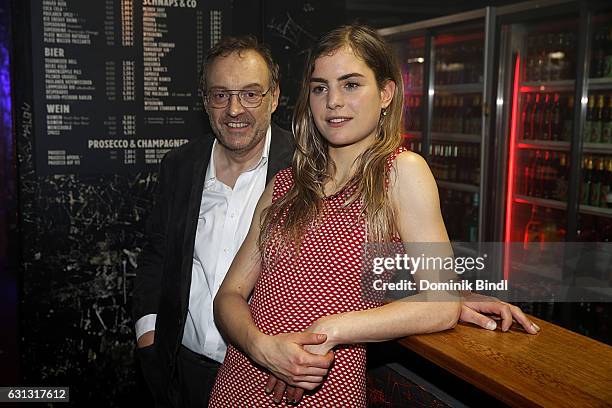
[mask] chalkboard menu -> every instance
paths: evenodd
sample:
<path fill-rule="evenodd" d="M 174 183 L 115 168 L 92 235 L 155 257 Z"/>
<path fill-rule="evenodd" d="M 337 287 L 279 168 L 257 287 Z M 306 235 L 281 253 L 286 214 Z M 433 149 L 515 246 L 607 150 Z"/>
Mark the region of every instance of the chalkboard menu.
<path fill-rule="evenodd" d="M 201 135 L 204 131 L 206 118 L 197 89 L 203 53 L 229 31 L 230 2 L 220 0 L 31 0 L 31 13 L 34 107 L 34 149 L 36 172 L 40 175 L 75 173 L 80 174 L 107 174 L 156 170 L 161 159 L 167 151 Z"/>

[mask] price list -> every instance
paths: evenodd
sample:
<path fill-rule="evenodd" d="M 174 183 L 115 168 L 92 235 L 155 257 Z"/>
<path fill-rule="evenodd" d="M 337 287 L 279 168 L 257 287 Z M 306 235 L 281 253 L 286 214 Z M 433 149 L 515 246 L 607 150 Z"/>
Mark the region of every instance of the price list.
<path fill-rule="evenodd" d="M 91 174 L 155 171 L 166 152 L 204 134 L 207 118 L 203 112 L 198 92 L 199 77 L 203 56 L 209 45 L 217 42 L 229 24 L 222 19 L 228 14 L 228 2 L 195 0 L 109 0 L 86 2 L 79 0 L 30 0 L 31 12 L 35 153 L 37 173 L 43 175 L 72 173 Z"/>

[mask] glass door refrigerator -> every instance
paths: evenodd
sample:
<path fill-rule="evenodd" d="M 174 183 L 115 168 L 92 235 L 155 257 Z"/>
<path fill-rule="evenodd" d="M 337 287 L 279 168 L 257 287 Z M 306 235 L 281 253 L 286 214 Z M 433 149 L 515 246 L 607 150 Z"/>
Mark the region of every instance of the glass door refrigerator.
<path fill-rule="evenodd" d="M 505 278 L 512 279 L 513 275 L 530 274 L 550 283 L 600 290 L 609 296 L 612 277 L 606 246 L 597 243 L 610 242 L 612 229 L 612 75 L 612 5 L 592 2 L 550 1 L 517 4 L 496 9 L 496 37 L 498 41 L 494 115 L 495 119 L 490 125 L 496 139 L 489 167 L 491 174 L 489 187 L 496 196 L 486 214 L 496 220 L 489 232 L 489 239 L 520 247 L 525 251 L 555 247 L 551 243 L 584 243 L 564 246 L 558 257 L 547 264 L 526 262 L 522 257 L 506 255 L 501 266 Z M 571 302 L 556 302 L 552 299 L 522 305 L 527 311 L 587 335 L 610 343 L 610 303 L 591 302 L 587 293 L 582 301 L 574 297 Z M 582 257 L 591 251 L 607 265 L 597 269 L 597 273 L 567 260 Z"/>
<path fill-rule="evenodd" d="M 484 207 L 482 190 L 486 175 L 481 171 L 488 139 L 484 122 L 483 109 L 486 99 L 485 85 L 487 74 L 486 63 L 488 8 L 417 23 L 378 30 L 394 47 L 402 67 L 405 88 L 404 135 L 405 143 L 408 148 L 421 154 L 427 159 L 438 185 L 443 216 L 451 241 L 464 242 L 476 242 L 480 240 L 484 221 L 482 211 Z"/>

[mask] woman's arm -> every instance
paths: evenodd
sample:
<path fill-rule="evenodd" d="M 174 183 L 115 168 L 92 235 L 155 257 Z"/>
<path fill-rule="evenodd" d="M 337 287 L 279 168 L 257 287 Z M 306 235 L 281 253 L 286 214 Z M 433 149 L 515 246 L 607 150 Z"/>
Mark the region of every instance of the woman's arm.
<path fill-rule="evenodd" d="M 338 344 L 347 344 L 384 341 L 413 334 L 436 332 L 454 327 L 460 315 L 461 305 L 458 297 L 446 295 L 443 299 L 435 300 L 437 294 L 427 293 L 420 294 L 372 309 L 327 316 L 317 321 L 309 330 L 328 334 L 328 340 L 324 345 L 307 347 L 308 351 L 321 352 Z M 429 168 L 421 156 L 410 152 L 404 152 L 397 157 L 390 174 L 389 197 L 394 214 L 396 227 L 403 242 L 408 243 L 441 243 L 435 249 L 435 256 L 452 254 L 440 210 L 437 186 Z M 427 277 L 418 273 L 414 275 L 416 279 Z M 428 271 L 423 273 L 431 274 L 435 272 Z M 439 275 L 433 279 L 441 279 Z"/>
<path fill-rule="evenodd" d="M 327 339 L 324 335 L 313 333 L 288 333 L 270 337 L 258 330 L 252 318 L 247 301 L 260 274 L 261 260 L 258 244 L 262 211 L 271 204 L 274 178 L 268 185 L 257 205 L 249 231 L 230 268 L 214 300 L 214 310 L 215 322 L 228 341 L 247 354 L 258 363 L 270 370 L 273 374 L 287 382 L 308 389 L 313 389 L 321 382 L 333 360 L 333 354 L 315 355 L 304 351 L 303 346 L 323 343 Z"/>

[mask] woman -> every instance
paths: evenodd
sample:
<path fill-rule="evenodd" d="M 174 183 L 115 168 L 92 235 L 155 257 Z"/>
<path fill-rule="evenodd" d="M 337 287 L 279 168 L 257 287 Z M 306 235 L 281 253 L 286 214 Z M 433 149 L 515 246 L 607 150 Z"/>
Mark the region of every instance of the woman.
<path fill-rule="evenodd" d="M 250 230 L 215 299 L 215 316 L 218 326 L 231 344 L 213 390 L 210 406 L 275 406 L 281 394 L 267 395 L 272 385 L 282 392 L 285 383 L 289 384 L 288 402 L 303 398 L 299 406 L 322 406 L 365 407 L 365 343 L 382 341 L 418 333 L 427 333 L 453 328 L 461 312 L 461 304 L 456 298 L 424 302 L 425 292 L 412 297 L 410 301 L 398 301 L 383 305 L 380 299 L 362 294 L 363 243 L 434 242 L 449 243 L 440 212 L 436 184 L 426 163 L 421 157 L 402 148 L 400 128 L 403 96 L 401 73 L 390 49 L 373 30 L 360 26 L 345 26 L 332 31 L 321 39 L 309 57 L 293 123 L 297 146 L 292 167 L 279 172 L 260 198 Z M 269 371 L 276 377 L 268 382 Z"/>

